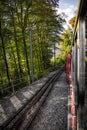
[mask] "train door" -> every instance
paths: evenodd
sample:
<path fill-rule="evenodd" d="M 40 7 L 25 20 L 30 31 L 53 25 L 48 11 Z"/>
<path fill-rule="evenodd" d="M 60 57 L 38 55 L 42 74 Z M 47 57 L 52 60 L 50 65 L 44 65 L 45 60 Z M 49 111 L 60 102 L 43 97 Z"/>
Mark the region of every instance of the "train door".
<path fill-rule="evenodd" d="M 79 65 L 80 61 L 80 44 L 79 33 L 79 29 L 77 32 L 77 38 L 76 42 L 77 46 L 76 45 L 77 57 L 77 69 L 76 67 L 77 71 L 77 86 L 79 86 L 79 73 L 80 69 Z"/>
<path fill-rule="evenodd" d="M 77 109 L 79 102 L 79 84 L 80 76 L 79 78 L 80 68 L 80 39 L 79 34 L 80 36 L 79 32 L 80 34 L 79 29 L 79 23 L 78 21 L 78 25 L 76 34 L 74 42 L 75 42 L 74 51 L 75 54 L 74 55 L 75 62 L 74 69 L 74 73 L 75 77 L 74 75 L 75 79 L 74 77 L 75 87 L 75 104 Z"/>
<path fill-rule="evenodd" d="M 78 35 L 78 31 L 77 31 L 75 36 L 74 43 L 74 86 L 75 90 L 74 88 L 75 98 L 75 105 L 77 109 L 78 103 L 78 87 L 77 74 L 79 71 L 78 72 L 79 67 L 78 69 L 77 65 L 79 62 L 78 51 L 79 53 L 78 49 L 79 51 L 79 47 L 77 43 L 78 43 L 78 37 L 79 39 Z"/>
<path fill-rule="evenodd" d="M 79 100 L 80 104 L 84 105 L 82 104 L 84 104 L 84 100 L 85 88 L 85 18 L 80 18 L 80 34 L 79 32 L 80 35 L 79 40 L 80 38 L 80 43 L 79 56 L 79 97 L 80 99 Z"/>
<path fill-rule="evenodd" d="M 85 37 L 86 42 L 85 47 L 85 98 L 84 111 L 84 123 L 85 121 L 84 126 L 84 130 L 87 130 L 87 14 L 86 17 L 85 22 L 86 20 L 85 25 L 85 35 L 86 39 Z"/>
<path fill-rule="evenodd" d="M 80 17 L 79 29 L 78 36 L 79 34 L 78 38 L 79 36 L 79 45 L 77 51 L 77 56 L 78 54 L 77 59 L 77 68 L 78 66 L 77 71 L 77 79 L 78 83 L 79 97 L 79 102 L 77 114 L 77 119 L 79 120 L 77 120 L 79 123 L 79 129 L 82 129 L 83 130 L 84 122 L 83 116 L 84 117 L 83 115 L 84 107 L 85 91 L 85 17 L 83 18 L 84 17 Z"/>
<path fill-rule="evenodd" d="M 71 71 L 72 81 L 74 81 L 74 44 L 72 45 L 71 56 Z"/>
<path fill-rule="evenodd" d="M 86 14 L 86 18 L 85 22 L 86 20 L 85 25 L 85 35 L 86 39 L 85 52 L 85 86 L 87 90 L 87 16 Z"/>

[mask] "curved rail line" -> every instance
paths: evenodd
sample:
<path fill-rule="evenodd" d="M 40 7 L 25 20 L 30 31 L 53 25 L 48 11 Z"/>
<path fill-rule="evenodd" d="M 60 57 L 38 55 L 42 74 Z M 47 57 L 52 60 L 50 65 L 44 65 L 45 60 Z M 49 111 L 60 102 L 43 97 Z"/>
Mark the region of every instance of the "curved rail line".
<path fill-rule="evenodd" d="M 54 74 L 53 76 L 49 78 L 47 82 L 43 85 L 41 89 L 37 92 L 36 93 L 32 98 L 33 99 L 30 99 L 28 103 L 16 114 L 12 119 L 2 126 L 1 130 L 27 130 L 31 124 L 33 120 L 38 112 L 41 106 L 45 100 L 47 96 L 51 90 L 53 86 L 56 81 L 60 76 L 64 70 L 64 68 L 61 69 Z"/>

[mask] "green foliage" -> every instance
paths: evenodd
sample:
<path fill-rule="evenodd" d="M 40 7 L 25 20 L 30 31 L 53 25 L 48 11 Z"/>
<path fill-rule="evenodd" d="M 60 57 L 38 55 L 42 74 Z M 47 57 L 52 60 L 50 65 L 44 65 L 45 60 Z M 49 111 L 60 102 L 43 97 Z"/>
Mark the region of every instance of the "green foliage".
<path fill-rule="evenodd" d="M 8 92 L 8 93 L 13 90 L 7 89 L 8 85 L 12 87 L 12 82 L 15 87 L 15 90 L 20 89 L 18 88 L 22 87 L 22 83 L 29 84 L 32 82 L 32 71 L 30 47 L 30 46 L 32 42 L 32 53 L 33 71 L 33 75 L 34 79 L 37 79 L 47 74 L 51 67 L 51 65 L 50 58 L 51 60 L 53 54 L 51 49 L 53 45 L 59 38 L 60 33 L 63 29 L 62 24 L 65 20 L 61 18 L 61 16 L 56 14 L 55 6 L 56 7 L 58 7 L 58 0 L 21 0 L 2 0 L 4 1 L 0 1 L 0 91 L 2 94 Z"/>
<path fill-rule="evenodd" d="M 61 44 L 59 46 L 61 53 L 57 56 L 55 61 L 57 65 L 58 64 L 60 66 L 65 64 L 66 62 L 67 53 L 70 51 L 72 43 L 73 33 L 71 29 L 69 27 L 67 30 L 64 30 L 66 31 L 62 34 L 60 38 L 61 40 L 59 44 Z"/>

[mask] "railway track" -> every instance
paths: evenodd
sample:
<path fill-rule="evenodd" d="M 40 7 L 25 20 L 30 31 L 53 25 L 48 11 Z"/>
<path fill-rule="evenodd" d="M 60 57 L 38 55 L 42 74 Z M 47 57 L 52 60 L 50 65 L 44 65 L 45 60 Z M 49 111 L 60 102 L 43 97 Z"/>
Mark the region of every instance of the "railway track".
<path fill-rule="evenodd" d="M 28 103 L 17 113 L 14 117 L 5 124 L 2 126 L 1 130 L 25 130 L 29 129 L 30 126 L 35 117 L 39 110 L 41 106 L 45 100 L 47 96 L 51 90 L 53 86 L 56 81 L 60 76 L 64 70 L 64 68 L 61 69 L 54 74 L 53 76 L 49 78 L 47 82 L 43 85 L 41 89 L 39 90 L 38 91 L 32 98 L 33 99 L 30 99 Z"/>

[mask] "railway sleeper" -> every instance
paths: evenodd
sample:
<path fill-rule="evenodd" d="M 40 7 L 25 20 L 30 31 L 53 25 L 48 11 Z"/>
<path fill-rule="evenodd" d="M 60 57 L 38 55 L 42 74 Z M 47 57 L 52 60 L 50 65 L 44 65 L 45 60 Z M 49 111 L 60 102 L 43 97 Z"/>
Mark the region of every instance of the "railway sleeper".
<path fill-rule="evenodd" d="M 15 130 L 19 129 L 17 130 L 22 130 L 22 126 L 23 128 L 23 130 L 28 128 L 36 114 L 37 114 L 37 112 L 40 108 L 41 104 L 43 103 L 45 99 L 47 94 L 48 94 L 52 87 L 58 77 L 63 72 L 64 68 L 61 69 L 55 74 L 43 85 L 41 89 L 36 92 L 36 93 L 28 102 L 20 111 L 18 111 L 16 115 L 2 126 L 1 127 L 0 129 L 3 130 L 10 129 L 8 130 L 12 129 L 10 130 Z M 26 119 L 24 118 L 28 118 L 28 126 L 27 124 L 24 120 Z M 23 124 L 25 125 L 21 126 L 22 122 Z"/>

